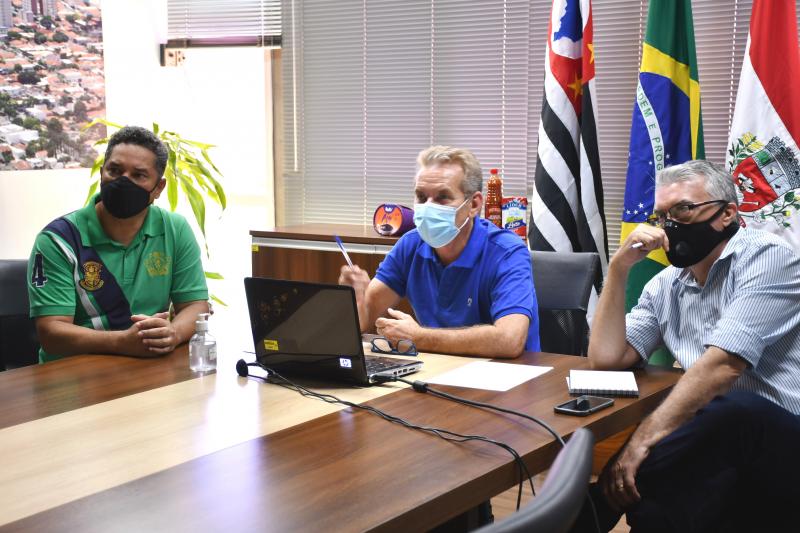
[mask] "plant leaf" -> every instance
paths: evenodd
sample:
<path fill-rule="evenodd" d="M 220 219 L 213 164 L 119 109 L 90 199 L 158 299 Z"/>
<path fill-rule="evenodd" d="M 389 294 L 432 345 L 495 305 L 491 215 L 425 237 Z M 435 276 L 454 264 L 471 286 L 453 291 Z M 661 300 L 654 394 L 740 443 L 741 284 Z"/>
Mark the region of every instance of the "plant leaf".
<path fill-rule="evenodd" d="M 193 184 L 194 183 L 180 173 L 179 175 L 181 187 L 189 201 L 194 215 L 200 229 L 205 239 L 206 235 L 205 230 L 205 203 L 200 193 L 196 189 Z"/>
<path fill-rule="evenodd" d="M 225 307 L 228 307 L 228 305 L 216 296 L 212 294 L 210 294 L 209 297 L 210 299 L 219 304 Z"/>
<path fill-rule="evenodd" d="M 170 206 L 171 211 L 174 211 L 176 209 L 178 201 L 177 190 L 177 179 L 175 176 L 172 168 L 168 166 L 165 171 L 165 176 L 164 176 L 167 181 L 167 195 Z"/>
<path fill-rule="evenodd" d="M 205 179 L 205 175 L 192 163 L 193 158 L 187 157 L 183 153 L 181 157 L 178 161 L 178 166 L 183 173 L 191 175 L 195 180 L 205 191 L 208 194 L 218 203 L 218 199 L 215 198 L 216 194 L 209 182 Z"/>
<path fill-rule="evenodd" d="M 96 181 L 92 183 L 89 189 L 84 205 L 88 205 L 90 201 L 93 197 L 99 185 L 100 181 L 96 179 Z"/>
<path fill-rule="evenodd" d="M 99 172 L 104 162 L 104 155 L 102 154 L 96 158 L 94 162 L 91 170 L 90 177 L 91 178 L 97 173 Z"/>
<path fill-rule="evenodd" d="M 219 170 L 214 164 L 211 160 L 206 149 L 201 149 L 201 153 L 205 160 L 209 163 L 216 173 L 222 176 L 222 174 Z"/>
<path fill-rule="evenodd" d="M 159 126 L 156 122 L 152 122 L 152 127 L 154 134 L 158 135 L 159 131 Z"/>
<path fill-rule="evenodd" d="M 165 174 L 167 181 L 167 195 L 171 211 L 175 211 L 178 203 L 177 186 L 177 170 L 175 162 L 175 153 L 170 149 L 168 157 L 168 165 Z"/>
<path fill-rule="evenodd" d="M 223 211 L 226 208 L 227 202 L 226 196 L 223 188 L 220 184 L 214 177 L 209 169 L 200 161 L 188 152 L 185 152 L 184 156 L 188 165 L 190 165 L 191 169 L 202 174 L 203 177 L 213 185 L 215 194 L 211 194 L 210 187 L 205 184 L 210 197 L 216 201 L 221 207 Z M 196 174 L 194 174 L 199 184 L 201 182 L 201 178 Z M 207 152 L 203 154 L 206 160 L 210 162 Z"/>
<path fill-rule="evenodd" d="M 201 149 L 202 150 L 207 150 L 207 149 L 215 147 L 216 145 L 194 141 L 183 138 L 181 138 L 184 143 L 194 146 Z"/>
<path fill-rule="evenodd" d="M 219 203 L 223 211 L 226 209 L 227 201 L 225 193 L 223 188 L 219 182 L 212 176 L 209 175 L 208 177 L 213 184 L 216 192 L 219 198 Z"/>
<path fill-rule="evenodd" d="M 220 274 L 216 272 L 213 272 L 205 271 L 205 276 L 208 280 L 209 279 L 221 280 L 225 278 Z"/>
<path fill-rule="evenodd" d="M 220 204 L 220 200 L 213 186 L 205 176 L 205 175 L 197 171 L 196 167 L 190 167 L 189 172 L 194 178 L 197 183 L 202 187 L 208 197 L 212 199 L 215 203 Z"/>
<path fill-rule="evenodd" d="M 83 131 L 87 130 L 94 126 L 98 124 L 102 124 L 113 127 L 119 129 L 123 128 L 125 126 L 115 123 L 109 121 L 104 118 L 96 118 L 82 127 Z"/>
<path fill-rule="evenodd" d="M 224 191 L 222 191 L 223 197 L 220 197 L 217 191 L 222 189 L 207 169 L 198 162 L 198 166 L 194 166 L 190 167 L 190 171 L 198 183 L 202 185 L 209 197 L 222 207 L 223 211 L 225 208 L 225 204 Z"/>

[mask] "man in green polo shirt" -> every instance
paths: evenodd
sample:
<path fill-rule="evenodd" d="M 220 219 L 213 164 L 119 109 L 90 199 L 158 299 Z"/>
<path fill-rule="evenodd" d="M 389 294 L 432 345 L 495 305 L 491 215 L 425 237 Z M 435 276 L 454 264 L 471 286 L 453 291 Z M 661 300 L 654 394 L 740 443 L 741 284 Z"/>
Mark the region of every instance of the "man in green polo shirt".
<path fill-rule="evenodd" d="M 108 144 L 101 173 L 101 192 L 88 206 L 59 218 L 47 225 L 37 237 L 29 260 L 28 281 L 31 317 L 35 318 L 41 346 L 40 361 L 44 362 L 74 354 L 95 353 L 150 357 L 167 353 L 191 337 L 198 314 L 208 312 L 208 294 L 198 246 L 190 227 L 183 217 L 151 205 L 167 185 L 163 177 L 168 157 L 167 148 L 153 133 L 143 128 L 128 126 L 113 135 Z M 168 311 L 171 301 L 175 312 L 170 321 Z"/>

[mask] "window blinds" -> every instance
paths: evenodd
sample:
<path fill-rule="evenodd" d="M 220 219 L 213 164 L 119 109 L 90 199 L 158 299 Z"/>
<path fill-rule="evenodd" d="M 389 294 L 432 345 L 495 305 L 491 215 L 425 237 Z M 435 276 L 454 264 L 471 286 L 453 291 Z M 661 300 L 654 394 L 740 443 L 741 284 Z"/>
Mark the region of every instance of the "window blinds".
<path fill-rule="evenodd" d="M 384 201 L 411 204 L 416 153 L 431 144 L 451 144 L 472 148 L 487 171 L 494 166 L 504 171 L 506 193 L 524 195 L 527 187 L 529 43 L 530 5 L 529 1 L 422 1 L 370 0 L 366 2 L 329 3 L 323 0 L 298 0 L 284 3 L 284 42 L 283 61 L 285 137 L 284 174 L 285 223 L 334 221 L 367 224 L 375 207 Z"/>
<path fill-rule="evenodd" d="M 202 46 L 279 45 L 281 36 L 281 0 L 167 0 L 167 18 L 168 46 Z"/>
<path fill-rule="evenodd" d="M 381 202 L 411 203 L 416 153 L 431 144 L 453 144 L 474 150 L 484 169 L 500 168 L 504 176 L 504 195 L 529 195 L 536 163 L 537 134 L 542 100 L 543 64 L 551 0 L 493 0 L 462 2 L 455 0 L 363 0 L 359 2 L 329 2 L 325 0 L 283 0 L 283 46 L 284 166 L 282 174 L 284 197 L 278 207 L 279 223 L 329 222 L 370 224 L 373 210 Z M 597 67 L 598 130 L 610 248 L 618 244 L 632 112 L 648 1 L 594 0 L 593 5 Z M 693 7 L 707 159 L 723 162 L 753 0 L 725 2 L 694 0 Z"/>

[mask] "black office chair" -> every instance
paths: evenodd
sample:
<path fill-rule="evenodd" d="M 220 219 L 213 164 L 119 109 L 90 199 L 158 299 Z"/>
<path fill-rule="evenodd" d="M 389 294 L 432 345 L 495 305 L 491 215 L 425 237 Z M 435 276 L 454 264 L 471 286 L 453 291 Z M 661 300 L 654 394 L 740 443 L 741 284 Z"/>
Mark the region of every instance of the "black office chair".
<path fill-rule="evenodd" d="M 587 496 L 591 473 L 594 436 L 588 429 L 582 428 L 576 431 L 569 440 L 565 448 L 561 450 L 552 465 L 545 481 L 537 496 L 518 512 L 501 521 L 496 522 L 478 530 L 479 533 L 517 533 L 538 531 L 551 533 L 568 532 L 576 520 Z"/>
<path fill-rule="evenodd" d="M 29 317 L 29 302 L 27 290 L 27 260 L 0 260 L 0 370 L 14 368 L 38 363 L 38 353 L 39 345 L 36 333 L 34 321 Z"/>
<path fill-rule="evenodd" d="M 602 276 L 600 259 L 598 253 L 586 253 L 531 251 L 534 284 L 539 308 L 539 322 L 541 346 L 542 351 L 556 353 L 586 356 L 588 348 L 588 336 L 589 330 L 586 316 L 593 283 Z"/>

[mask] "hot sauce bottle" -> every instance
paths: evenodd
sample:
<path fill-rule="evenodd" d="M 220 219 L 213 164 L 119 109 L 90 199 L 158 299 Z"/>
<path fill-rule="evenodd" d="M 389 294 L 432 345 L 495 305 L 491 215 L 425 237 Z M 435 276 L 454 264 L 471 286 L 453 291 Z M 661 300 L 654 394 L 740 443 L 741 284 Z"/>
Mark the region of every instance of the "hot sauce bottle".
<path fill-rule="evenodd" d="M 498 173 L 498 169 L 494 168 L 490 170 L 490 178 L 487 184 L 487 193 L 485 201 L 485 218 L 494 224 L 498 227 L 502 228 L 502 180 Z"/>

